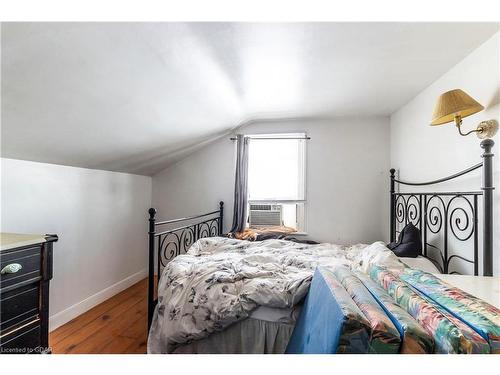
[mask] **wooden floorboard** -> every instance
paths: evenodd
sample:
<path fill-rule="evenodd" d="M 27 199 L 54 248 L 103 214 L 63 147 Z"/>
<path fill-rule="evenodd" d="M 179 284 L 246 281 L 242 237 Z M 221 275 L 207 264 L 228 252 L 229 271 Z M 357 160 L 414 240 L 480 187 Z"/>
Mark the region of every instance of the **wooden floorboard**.
<path fill-rule="evenodd" d="M 112 354 L 137 354 L 146 353 L 147 329 L 147 279 L 145 279 L 100 304 L 55 330 L 49 334 L 49 344 L 52 348 L 52 353 L 57 354 L 67 353 L 76 354 L 97 354 L 101 353 Z"/>

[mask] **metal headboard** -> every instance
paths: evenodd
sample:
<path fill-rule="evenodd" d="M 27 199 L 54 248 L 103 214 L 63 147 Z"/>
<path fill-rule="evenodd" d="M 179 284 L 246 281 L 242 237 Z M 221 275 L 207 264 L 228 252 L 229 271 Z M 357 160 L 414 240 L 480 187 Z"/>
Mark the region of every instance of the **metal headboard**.
<path fill-rule="evenodd" d="M 421 231 L 423 250 L 423 256 L 429 259 L 444 273 L 459 273 L 455 271 L 450 272 L 453 260 L 461 260 L 473 265 L 474 275 L 479 275 L 479 199 L 482 198 L 483 220 L 481 224 L 482 232 L 482 242 L 483 276 L 493 276 L 493 154 L 491 150 L 494 144 L 493 140 L 487 139 L 481 142 L 481 146 L 484 150 L 482 157 L 482 162 L 464 170 L 447 177 L 427 182 L 409 182 L 396 179 L 395 174 L 395 169 L 390 169 L 390 234 L 391 242 L 396 240 L 396 236 L 405 225 L 411 222 Z M 396 191 L 396 184 L 411 186 L 425 186 L 439 184 L 465 175 L 482 167 L 482 182 L 481 191 L 453 192 L 402 192 Z M 473 255 L 472 259 L 456 254 L 450 254 L 449 244 L 451 240 L 463 242 L 472 242 Z M 441 236 L 441 248 L 429 243 L 429 236 Z"/>
<path fill-rule="evenodd" d="M 223 234 L 223 216 L 224 204 L 221 200 L 219 203 L 219 209 L 205 214 L 177 219 L 162 221 L 156 221 L 155 216 L 157 212 L 155 208 L 149 208 L 149 229 L 148 233 L 149 241 L 149 260 L 148 283 L 148 330 L 151 324 L 154 310 L 157 303 L 154 292 L 157 287 L 162 268 L 173 258 L 187 251 L 192 244 L 201 238 L 219 236 Z M 156 231 L 159 226 L 169 228 L 161 231 Z M 158 278 L 155 281 L 155 259 Z M 168 227 L 173 224 L 180 225 L 174 228 Z"/>

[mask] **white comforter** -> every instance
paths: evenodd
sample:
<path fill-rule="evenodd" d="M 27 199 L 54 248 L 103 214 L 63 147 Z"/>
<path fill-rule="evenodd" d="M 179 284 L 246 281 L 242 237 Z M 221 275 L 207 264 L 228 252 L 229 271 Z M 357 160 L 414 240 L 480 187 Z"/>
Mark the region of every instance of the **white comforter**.
<path fill-rule="evenodd" d="M 193 244 L 186 254 L 178 256 L 165 267 L 160 280 L 158 302 L 148 340 L 148 353 L 171 353 L 177 346 L 207 337 L 212 332 L 222 330 L 234 322 L 247 318 L 252 311 L 259 306 L 282 308 L 292 307 L 303 299 L 307 292 L 315 269 L 318 265 L 327 266 L 342 265 L 366 271 L 370 264 L 383 264 L 390 267 L 399 268 L 404 267 L 395 255 L 380 241 L 370 245 L 341 246 L 325 243 L 317 245 L 309 245 L 280 240 L 269 240 L 258 242 L 243 241 L 225 238 L 214 237 L 202 239 Z"/>

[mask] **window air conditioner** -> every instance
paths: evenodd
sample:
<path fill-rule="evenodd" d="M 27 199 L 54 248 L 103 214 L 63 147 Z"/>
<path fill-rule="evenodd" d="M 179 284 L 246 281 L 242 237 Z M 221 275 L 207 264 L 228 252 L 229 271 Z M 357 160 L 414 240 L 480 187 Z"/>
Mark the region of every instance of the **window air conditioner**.
<path fill-rule="evenodd" d="M 249 221 L 250 227 L 277 226 L 282 226 L 282 206 L 275 204 L 250 204 Z"/>

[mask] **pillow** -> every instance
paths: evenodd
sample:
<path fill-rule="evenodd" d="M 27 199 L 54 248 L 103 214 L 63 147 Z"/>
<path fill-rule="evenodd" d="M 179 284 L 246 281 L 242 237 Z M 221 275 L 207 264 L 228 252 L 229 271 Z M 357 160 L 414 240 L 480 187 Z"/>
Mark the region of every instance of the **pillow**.
<path fill-rule="evenodd" d="M 410 222 L 404 227 L 400 233 L 398 240 L 387 245 L 387 247 L 393 251 L 398 257 L 408 257 L 415 258 L 421 255 L 422 249 L 422 245 L 420 231 Z"/>
<path fill-rule="evenodd" d="M 307 353 L 312 354 L 355 353 L 368 353 L 371 327 L 366 318 L 347 292 L 331 272 L 321 267 L 317 267 L 311 283 L 310 289 L 303 306 L 298 320 L 286 349 L 286 353 L 293 354 Z"/>

